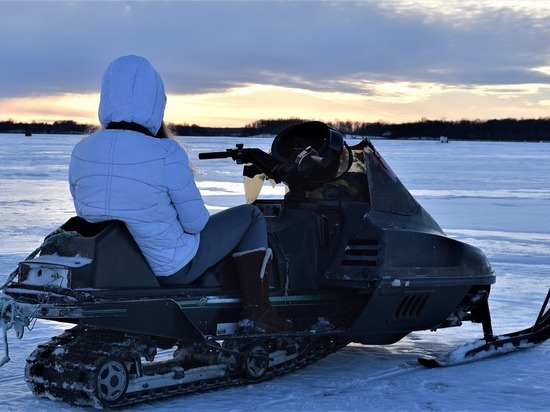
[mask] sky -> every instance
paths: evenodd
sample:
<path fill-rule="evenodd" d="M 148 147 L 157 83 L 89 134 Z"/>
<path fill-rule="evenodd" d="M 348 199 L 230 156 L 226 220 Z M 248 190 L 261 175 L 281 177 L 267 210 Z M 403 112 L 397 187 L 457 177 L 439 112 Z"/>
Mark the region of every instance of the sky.
<path fill-rule="evenodd" d="M 550 116 L 550 0 L 488 1 L 419 1 L 4 1 L 0 1 L 0 120 L 51 122 L 64 119 L 96 125 L 101 76 L 110 62 L 120 55 L 139 54 L 150 60 L 164 80 L 168 98 L 165 120 L 172 123 L 240 127 L 260 119 L 297 118 L 326 121 L 343 120 L 398 123 L 423 119 L 450 119 L 538 118 Z"/>

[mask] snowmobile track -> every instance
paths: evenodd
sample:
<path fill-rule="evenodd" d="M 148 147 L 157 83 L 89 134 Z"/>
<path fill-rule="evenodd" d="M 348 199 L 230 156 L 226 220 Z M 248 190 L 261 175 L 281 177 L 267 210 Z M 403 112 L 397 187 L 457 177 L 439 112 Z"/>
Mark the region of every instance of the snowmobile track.
<path fill-rule="evenodd" d="M 25 380 L 35 396 L 56 399 L 78 406 L 91 406 L 95 408 L 112 407 L 121 407 L 179 396 L 211 391 L 246 384 L 262 382 L 303 368 L 337 351 L 348 344 L 347 339 L 340 337 L 308 338 L 301 342 L 302 350 L 296 357 L 267 369 L 263 374 L 249 377 L 241 364 L 235 368 L 219 364 L 186 369 L 176 367 L 165 371 L 163 379 L 168 380 L 166 373 L 174 378 L 173 384 L 158 386 L 147 381 L 158 379 L 159 375 L 139 376 L 139 371 L 127 369 L 128 377 L 126 383 L 116 375 L 113 384 L 114 388 L 101 389 L 101 375 L 105 364 L 111 362 L 128 365 L 138 356 L 147 356 L 147 337 L 126 334 L 109 330 L 83 329 L 77 326 L 41 345 L 28 357 L 25 373 Z M 238 348 L 248 348 L 263 344 L 262 339 L 244 340 L 239 338 L 232 343 Z M 206 376 L 206 378 L 183 383 L 177 379 L 187 375 Z M 274 338 L 264 337 L 264 341 Z M 211 350 L 213 345 L 207 345 Z M 220 352 L 225 351 L 220 347 Z"/>

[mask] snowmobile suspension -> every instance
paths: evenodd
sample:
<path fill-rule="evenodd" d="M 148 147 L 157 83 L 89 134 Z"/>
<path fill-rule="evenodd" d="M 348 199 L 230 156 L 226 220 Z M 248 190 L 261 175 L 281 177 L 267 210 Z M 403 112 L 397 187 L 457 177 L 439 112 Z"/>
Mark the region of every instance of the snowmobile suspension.
<path fill-rule="evenodd" d="M 492 322 L 490 312 L 488 299 L 489 295 L 486 290 L 481 290 L 471 299 L 470 303 L 472 304 L 474 309 L 472 310 L 474 317 L 473 321 L 482 324 L 482 326 L 484 337 L 483 339 L 487 342 L 495 341 L 495 337 L 493 333 Z"/>

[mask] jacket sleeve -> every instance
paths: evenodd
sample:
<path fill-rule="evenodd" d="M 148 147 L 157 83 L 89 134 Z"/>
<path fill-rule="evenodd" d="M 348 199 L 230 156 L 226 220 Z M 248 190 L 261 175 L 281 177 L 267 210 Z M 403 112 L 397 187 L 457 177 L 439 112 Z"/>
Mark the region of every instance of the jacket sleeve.
<path fill-rule="evenodd" d="M 170 198 L 177 211 L 178 219 L 186 233 L 198 233 L 203 229 L 209 218 L 209 213 L 205 206 L 201 195 L 197 187 L 194 179 L 194 175 L 190 167 L 187 154 L 181 146 L 177 145 L 176 149 L 165 159 L 166 181 Z"/>
<path fill-rule="evenodd" d="M 75 167 L 75 163 L 74 154 L 71 154 L 71 158 L 69 166 L 68 175 L 68 180 L 70 193 L 75 207 L 75 210 L 77 210 L 76 197 Z"/>

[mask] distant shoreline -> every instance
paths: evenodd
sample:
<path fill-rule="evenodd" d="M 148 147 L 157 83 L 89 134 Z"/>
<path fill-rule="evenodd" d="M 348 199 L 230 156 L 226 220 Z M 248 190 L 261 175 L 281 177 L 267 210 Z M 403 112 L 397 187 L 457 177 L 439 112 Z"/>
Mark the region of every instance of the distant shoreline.
<path fill-rule="evenodd" d="M 380 122 L 364 123 L 349 121 L 326 122 L 346 135 L 370 137 L 377 137 L 387 139 L 449 140 L 510 141 L 550 141 L 550 117 L 535 119 L 496 119 L 483 121 L 479 120 L 465 120 L 455 121 L 423 119 L 417 122 L 410 122 L 397 124 Z M 275 135 L 289 125 L 305 121 L 306 119 L 292 118 L 288 119 L 275 119 L 259 120 L 241 127 L 205 127 L 194 124 L 170 124 L 171 128 L 177 136 L 219 136 L 250 137 L 262 135 Z M 58 121 L 51 123 L 40 123 L 34 122 L 28 123 L 8 121 L 0 121 L 0 133 L 12 133 L 28 135 L 37 134 L 88 134 L 98 127 L 87 124 L 80 124 L 70 120 Z"/>

